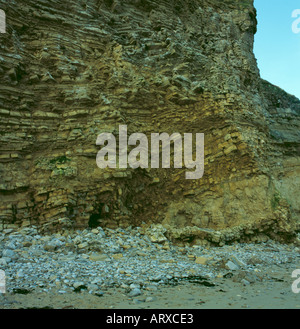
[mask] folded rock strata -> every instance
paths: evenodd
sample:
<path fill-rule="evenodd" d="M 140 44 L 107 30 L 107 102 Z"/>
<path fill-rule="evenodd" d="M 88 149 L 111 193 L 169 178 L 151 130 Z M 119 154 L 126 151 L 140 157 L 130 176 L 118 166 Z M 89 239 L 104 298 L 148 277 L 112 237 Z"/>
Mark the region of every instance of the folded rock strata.
<path fill-rule="evenodd" d="M 0 130 L 0 230 L 35 224 L 44 232 L 101 225 L 107 227 L 159 223 L 169 228 L 173 239 L 189 239 L 200 238 L 218 242 L 240 240 L 261 233 L 286 241 L 292 239 L 299 228 L 300 144 L 300 101 L 277 87 L 261 79 L 253 51 L 253 45 L 257 22 L 252 0 L 239 1 L 195 0 L 89 0 L 66 1 L 58 0 L 2 0 L 1 7 L 6 13 L 7 34 L 1 34 L 0 61 Z M 98 134 L 108 131 L 116 135 L 121 124 L 128 126 L 128 133 L 140 132 L 149 136 L 153 132 L 205 134 L 205 174 L 200 180 L 185 180 L 185 169 L 99 169 L 96 164 L 96 157 L 99 147 L 95 145 Z"/>

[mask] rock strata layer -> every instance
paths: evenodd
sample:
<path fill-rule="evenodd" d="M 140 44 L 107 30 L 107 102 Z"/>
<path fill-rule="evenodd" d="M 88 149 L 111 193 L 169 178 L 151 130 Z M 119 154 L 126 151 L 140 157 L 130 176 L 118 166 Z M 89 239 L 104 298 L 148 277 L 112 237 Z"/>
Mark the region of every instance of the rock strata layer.
<path fill-rule="evenodd" d="M 266 236 L 282 240 L 292 240 L 299 226 L 300 201 L 298 197 L 300 183 L 299 158 L 300 104 L 299 100 L 260 78 L 253 50 L 254 35 L 256 31 L 256 12 L 252 1 L 180 0 L 169 1 L 127 0 L 55 1 L 33 0 L 19 1 L 3 0 L 0 7 L 6 12 L 7 34 L 0 34 L 0 126 L 0 229 L 16 228 L 20 226 L 36 225 L 43 232 L 55 232 L 64 228 L 109 227 L 161 223 L 168 230 L 169 238 L 191 241 L 198 238 L 219 244 L 235 240 L 248 240 L 253 236 Z M 103 132 L 110 132 L 117 136 L 120 125 L 127 125 L 129 134 L 140 132 L 148 135 L 159 132 L 205 134 L 205 174 L 200 180 L 185 180 L 185 169 L 99 169 L 96 164 L 96 156 L 99 148 L 96 144 L 97 136 Z"/>

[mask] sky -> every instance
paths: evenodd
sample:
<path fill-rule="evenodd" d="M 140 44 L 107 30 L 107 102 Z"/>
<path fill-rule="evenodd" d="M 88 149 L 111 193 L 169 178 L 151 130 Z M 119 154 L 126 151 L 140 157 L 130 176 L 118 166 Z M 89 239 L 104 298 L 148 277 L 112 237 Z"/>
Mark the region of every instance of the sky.
<path fill-rule="evenodd" d="M 262 78 L 283 89 L 290 94 L 297 96 L 300 100 L 300 0 L 254 0 L 254 4 L 257 10 L 258 27 L 258 31 L 255 36 L 254 51 L 260 72 Z M 297 16 L 293 18 L 292 13 L 298 8 Z"/>

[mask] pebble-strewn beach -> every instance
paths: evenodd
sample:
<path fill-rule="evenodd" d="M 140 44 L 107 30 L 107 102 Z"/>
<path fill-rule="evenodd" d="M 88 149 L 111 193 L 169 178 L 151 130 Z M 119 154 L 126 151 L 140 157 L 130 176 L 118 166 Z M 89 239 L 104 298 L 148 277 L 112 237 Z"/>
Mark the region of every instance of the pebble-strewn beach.
<path fill-rule="evenodd" d="M 208 247 L 197 245 L 174 245 L 165 239 L 158 242 L 139 228 L 115 229 L 117 230 L 99 228 L 44 236 L 40 235 L 35 227 L 21 229 L 16 232 L 7 230 L 0 233 L 0 269 L 4 270 L 6 275 L 6 294 L 0 295 L 0 308 L 170 308 L 229 308 L 233 307 L 270 308 L 300 308 L 300 295 L 293 293 L 291 287 L 293 280 L 291 276 L 293 271 L 300 267 L 300 249 L 295 244 L 283 245 L 271 240 L 257 244 L 236 244 L 219 247 Z"/>

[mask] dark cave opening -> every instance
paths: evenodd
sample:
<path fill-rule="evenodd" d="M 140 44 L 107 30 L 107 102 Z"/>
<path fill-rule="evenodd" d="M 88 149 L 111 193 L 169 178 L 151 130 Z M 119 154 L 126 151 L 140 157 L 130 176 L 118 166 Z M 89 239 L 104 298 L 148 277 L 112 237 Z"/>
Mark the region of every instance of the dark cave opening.
<path fill-rule="evenodd" d="M 89 228 L 95 228 L 99 226 L 100 224 L 101 219 L 103 218 L 102 209 L 104 205 L 105 204 L 100 204 L 99 208 L 98 209 L 98 213 L 91 214 L 89 220 L 88 224 Z"/>
<path fill-rule="evenodd" d="M 89 219 L 88 225 L 90 228 L 94 228 L 98 227 L 100 223 L 99 222 L 100 218 L 101 220 L 101 214 L 92 214 Z"/>

